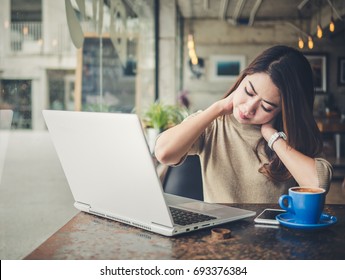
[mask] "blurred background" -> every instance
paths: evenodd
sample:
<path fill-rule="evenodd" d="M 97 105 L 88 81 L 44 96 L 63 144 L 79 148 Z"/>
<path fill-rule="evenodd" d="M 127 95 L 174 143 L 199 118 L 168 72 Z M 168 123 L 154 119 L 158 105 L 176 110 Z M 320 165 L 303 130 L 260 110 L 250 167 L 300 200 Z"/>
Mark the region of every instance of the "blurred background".
<path fill-rule="evenodd" d="M 20 259 L 24 257 L 73 217 L 77 211 L 73 206 L 73 199 L 45 125 L 42 114 L 42 109 L 115 112 L 137 112 L 149 128 L 150 124 L 145 118 L 152 105 L 159 102 L 191 113 L 205 108 L 222 97 L 231 86 L 242 69 L 264 49 L 277 44 L 289 45 L 301 50 L 311 63 L 314 72 L 316 96 L 314 114 L 324 138 L 324 153 L 334 166 L 335 174 L 330 192 L 327 197 L 328 203 L 345 203 L 345 193 L 342 185 L 345 173 L 345 0 L 120 0 L 0 0 L 0 111 L 13 111 L 13 121 L 6 127 L 4 114 L 0 120 L 0 191 L 0 259 Z"/>

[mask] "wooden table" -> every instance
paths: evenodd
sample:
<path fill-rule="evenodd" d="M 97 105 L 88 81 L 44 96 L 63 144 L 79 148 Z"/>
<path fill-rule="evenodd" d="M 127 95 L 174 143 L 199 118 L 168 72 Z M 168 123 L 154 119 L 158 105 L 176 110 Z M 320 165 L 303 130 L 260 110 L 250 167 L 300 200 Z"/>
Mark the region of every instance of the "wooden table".
<path fill-rule="evenodd" d="M 218 227 L 232 229 L 232 238 L 222 240 L 213 240 L 210 229 L 206 229 L 174 237 L 166 237 L 89 214 L 80 212 L 65 225 L 24 259 L 99 259 L 103 260 L 118 259 L 124 260 L 139 259 L 153 259 L 157 260 L 172 259 L 227 259 L 246 260 L 283 259 L 287 260 L 296 259 L 345 259 L 345 205 L 326 205 L 324 212 L 334 215 L 338 218 L 338 222 L 330 227 L 319 230 L 306 231 L 286 228 L 282 226 L 271 227 L 260 227 L 254 223 L 254 217 L 239 221 L 229 223 Z M 232 204 L 232 206 L 239 207 L 255 211 L 259 213 L 266 208 L 279 208 L 274 204 Z"/>

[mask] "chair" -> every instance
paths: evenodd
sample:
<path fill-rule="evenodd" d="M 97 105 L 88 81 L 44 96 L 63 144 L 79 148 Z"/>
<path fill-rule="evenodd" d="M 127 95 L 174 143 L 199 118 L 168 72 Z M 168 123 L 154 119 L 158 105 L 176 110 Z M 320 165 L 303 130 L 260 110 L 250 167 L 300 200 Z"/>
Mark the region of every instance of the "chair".
<path fill-rule="evenodd" d="M 199 200 L 203 200 L 203 189 L 201 169 L 200 163 L 199 156 L 195 155 L 191 155 L 186 158 L 184 162 L 180 165 L 175 167 L 168 167 L 168 169 L 163 180 L 163 188 L 166 193 L 168 193 L 190 198 Z"/>

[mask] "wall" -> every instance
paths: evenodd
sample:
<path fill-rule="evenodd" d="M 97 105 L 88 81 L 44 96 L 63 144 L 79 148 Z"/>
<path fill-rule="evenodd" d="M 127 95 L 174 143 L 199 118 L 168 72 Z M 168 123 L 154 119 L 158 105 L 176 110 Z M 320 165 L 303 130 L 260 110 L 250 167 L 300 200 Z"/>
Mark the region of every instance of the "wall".
<path fill-rule="evenodd" d="M 188 66 L 188 57 L 187 48 L 184 48 L 184 79 L 183 88 L 189 92 L 189 97 L 191 102 L 192 110 L 203 109 L 223 96 L 226 91 L 231 87 L 232 81 L 220 82 L 211 81 L 210 73 L 210 55 L 239 55 L 244 54 L 246 58 L 246 65 L 250 62 L 262 51 L 268 47 L 278 44 L 283 44 L 297 47 L 297 35 L 295 30 L 288 25 L 281 23 L 273 25 L 264 25 L 251 27 L 243 26 L 233 26 L 225 22 L 217 20 L 194 20 L 192 23 L 186 20 L 184 34 L 184 47 L 187 44 L 186 39 L 190 28 L 193 27 L 197 55 L 205 60 L 205 74 L 199 79 L 194 78 Z M 311 52 L 324 52 L 328 54 L 329 69 L 328 82 L 329 88 L 328 92 L 333 94 L 341 109 L 345 111 L 345 86 L 338 87 L 337 82 L 337 65 L 338 57 L 345 56 L 345 39 L 342 37 L 332 41 L 330 39 L 314 40 L 314 48 Z M 323 99 L 326 95 L 317 96 L 317 99 Z M 305 46 L 303 52 L 309 52 Z M 318 100 L 317 103 L 320 104 L 323 102 Z"/>

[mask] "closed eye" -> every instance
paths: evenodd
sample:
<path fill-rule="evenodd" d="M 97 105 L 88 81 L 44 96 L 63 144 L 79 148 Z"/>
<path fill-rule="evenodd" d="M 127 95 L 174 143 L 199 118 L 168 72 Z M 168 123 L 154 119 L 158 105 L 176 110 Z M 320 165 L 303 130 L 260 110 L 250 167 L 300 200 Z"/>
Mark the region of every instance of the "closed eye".
<path fill-rule="evenodd" d="M 245 93 L 249 96 L 253 97 L 255 95 L 249 92 L 248 91 L 246 87 L 244 87 Z"/>
<path fill-rule="evenodd" d="M 245 92 L 248 96 L 252 97 L 256 95 L 252 93 L 250 93 L 247 89 L 247 87 L 244 87 Z M 266 112 L 269 113 L 273 111 L 275 109 L 269 109 L 265 107 L 262 105 L 261 104 L 262 109 Z M 271 104 L 272 106 L 275 104 Z M 267 101 L 264 102 L 268 103 Z"/>
<path fill-rule="evenodd" d="M 268 109 L 263 106 L 262 104 L 261 106 L 262 108 L 265 112 L 269 112 L 268 113 L 273 111 L 273 109 Z"/>
<path fill-rule="evenodd" d="M 275 109 L 269 109 L 264 106 L 261 103 L 261 107 L 265 112 L 269 113 L 273 111 Z M 250 93 L 247 89 L 247 87 L 244 87 L 244 90 L 247 95 L 251 97 L 255 96 L 256 95 L 258 94 Z M 275 106 L 277 105 L 273 104 L 269 103 L 271 104 L 270 105 Z M 268 101 L 264 101 L 266 103 L 268 103 Z M 262 99 L 261 102 L 263 102 L 263 101 Z"/>

